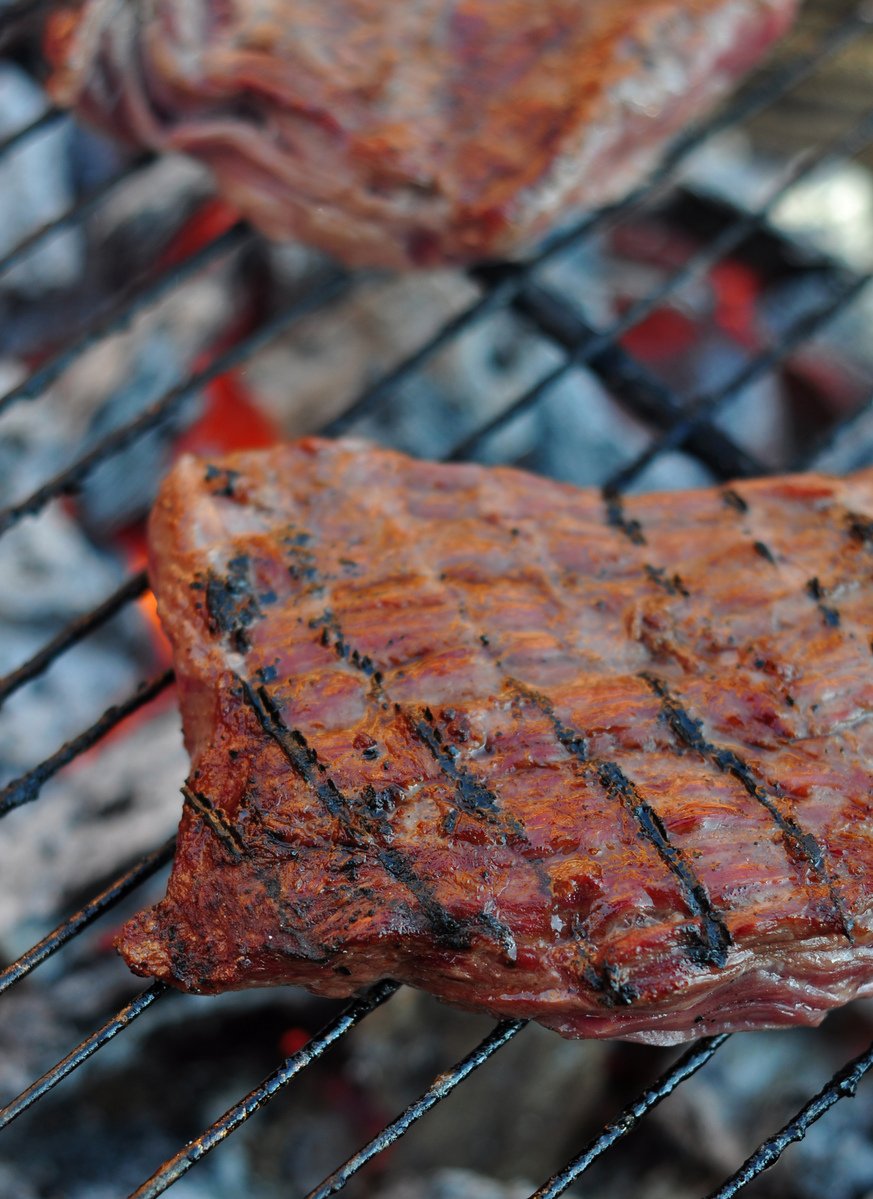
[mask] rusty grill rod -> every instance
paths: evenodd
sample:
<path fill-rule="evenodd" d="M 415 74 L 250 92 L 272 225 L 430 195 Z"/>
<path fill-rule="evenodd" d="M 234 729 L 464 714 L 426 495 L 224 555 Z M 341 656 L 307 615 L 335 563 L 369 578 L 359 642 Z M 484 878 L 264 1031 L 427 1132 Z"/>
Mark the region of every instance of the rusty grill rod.
<path fill-rule="evenodd" d="M 776 1134 L 765 1141 L 734 1175 L 708 1197 L 708 1199 L 730 1199 L 777 1161 L 790 1145 L 803 1139 L 810 1127 L 841 1099 L 854 1097 L 858 1086 L 863 1078 L 873 1066 L 873 1045 L 867 1051 L 851 1061 L 830 1080 L 823 1089 L 800 1110 L 795 1117 Z"/>
<path fill-rule="evenodd" d="M 600 1157 L 617 1142 L 634 1130 L 644 1116 L 676 1090 L 678 1086 L 708 1063 L 718 1050 L 729 1038 L 731 1034 L 722 1034 L 703 1039 L 696 1043 L 650 1087 L 624 1108 L 616 1119 L 607 1124 L 599 1135 L 573 1160 L 532 1195 L 529 1199 L 557 1199 Z"/>
<path fill-rule="evenodd" d="M 84 731 L 65 743 L 50 756 L 34 768 L 10 782 L 0 790 L 0 818 L 13 810 L 36 799 L 45 783 L 75 758 L 98 743 L 103 737 L 130 715 L 152 701 L 174 682 L 174 670 L 167 670 L 155 678 L 140 685 L 134 694 L 123 701 L 108 707 L 98 719 Z"/>
<path fill-rule="evenodd" d="M 363 996 L 353 1001 L 315 1037 L 289 1058 L 256 1088 L 231 1108 L 207 1130 L 161 1166 L 146 1182 L 130 1195 L 128 1199 L 155 1199 L 237 1128 L 250 1116 L 270 1101 L 292 1079 L 324 1053 L 374 1010 L 392 997 L 400 987 L 396 982 L 383 981 L 370 988 Z"/>
<path fill-rule="evenodd" d="M 387 1149 L 412 1126 L 495 1053 L 511 1041 L 528 1023 L 523 1020 L 507 1020 L 499 1023 L 472 1052 L 449 1069 L 438 1075 L 428 1089 L 375 1137 L 307 1195 L 305 1199 L 325 1199 L 341 1190 L 351 1178 L 373 1158 Z"/>
<path fill-rule="evenodd" d="M 107 911 L 129 895 L 140 885 L 171 861 L 175 849 L 176 839 L 175 834 L 156 849 L 142 857 L 97 895 L 14 962 L 0 972 L 0 994 L 9 989 L 60 949 Z"/>
<path fill-rule="evenodd" d="M 0 706 L 17 690 L 41 674 L 64 652 L 101 626 L 119 612 L 127 603 L 140 597 L 149 588 L 146 572 L 142 571 L 128 578 L 120 587 L 98 606 L 74 620 L 46 645 L 17 668 L 0 678 Z"/>
<path fill-rule="evenodd" d="M 14 1099 L 0 1110 L 0 1131 L 10 1124 L 19 1116 L 128 1026 L 158 999 L 171 992 L 165 984 L 157 982 L 124 1006 L 118 1013 L 82 1042 L 66 1056 Z"/>

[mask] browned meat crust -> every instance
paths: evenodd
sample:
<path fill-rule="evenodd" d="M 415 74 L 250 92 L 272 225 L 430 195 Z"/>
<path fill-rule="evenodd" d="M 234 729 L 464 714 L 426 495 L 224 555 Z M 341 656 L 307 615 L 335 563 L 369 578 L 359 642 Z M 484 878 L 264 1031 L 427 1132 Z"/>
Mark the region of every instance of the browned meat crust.
<path fill-rule="evenodd" d="M 793 20 L 798 0 L 399 0 L 91 0 L 52 85 L 55 98 L 135 143 L 193 154 L 211 167 L 228 197 L 268 235 L 309 241 L 352 264 L 416 266 L 508 255 L 525 247 L 568 211 L 594 207 L 622 195 L 645 176 L 671 136 L 703 113 L 758 60 Z"/>
<path fill-rule="evenodd" d="M 389 975 L 466 1007 L 537 1019 L 567 1035 L 619 1036 L 667 1043 L 718 1030 L 817 1022 L 829 1007 L 873 990 L 871 926 L 873 903 L 873 469 L 843 481 L 811 474 L 605 504 L 599 495 L 511 470 L 423 463 L 359 442 L 306 441 L 210 463 L 184 458 L 164 484 L 151 524 L 153 582 L 175 652 L 186 738 L 193 760 L 168 898 L 126 925 L 119 946 L 133 969 L 196 992 L 291 981 L 337 997 Z"/>

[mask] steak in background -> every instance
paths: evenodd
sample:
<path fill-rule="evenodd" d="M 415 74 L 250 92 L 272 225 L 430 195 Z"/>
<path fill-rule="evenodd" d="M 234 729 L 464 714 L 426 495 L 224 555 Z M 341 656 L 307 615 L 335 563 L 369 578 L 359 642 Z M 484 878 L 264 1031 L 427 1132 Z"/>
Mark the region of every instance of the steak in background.
<path fill-rule="evenodd" d="M 310 242 L 352 265 L 429 266 L 517 254 L 569 214 L 614 200 L 642 181 L 674 134 L 699 117 L 755 64 L 794 19 L 796 0 L 394 0 L 88 0 L 80 20 L 58 13 L 49 28 L 47 47 L 57 65 L 52 95 L 105 129 L 140 145 L 190 154 L 210 165 L 225 196 L 267 235 Z"/>
<path fill-rule="evenodd" d="M 600 495 L 510 469 L 423 463 L 361 442 L 308 440 L 210 463 L 183 457 L 164 484 L 151 521 L 152 579 L 175 656 L 186 740 L 193 761 L 167 899 L 127 923 L 118 945 L 133 969 L 194 992 L 298 982 L 321 994 L 343 997 L 387 975 L 463 1007 L 537 1020 L 564 1033 L 670 1043 L 721 1030 L 817 1023 L 829 1008 L 873 990 L 873 469 L 844 480 L 814 475 L 766 479 L 725 488 L 604 502 Z"/>

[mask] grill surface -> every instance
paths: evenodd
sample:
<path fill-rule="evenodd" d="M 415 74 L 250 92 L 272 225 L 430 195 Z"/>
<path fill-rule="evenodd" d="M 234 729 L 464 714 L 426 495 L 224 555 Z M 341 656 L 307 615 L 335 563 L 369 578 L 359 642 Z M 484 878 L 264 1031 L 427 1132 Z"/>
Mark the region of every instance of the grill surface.
<path fill-rule="evenodd" d="M 487 453 L 496 434 L 534 407 L 573 369 L 585 366 L 624 410 L 656 431 L 650 446 L 607 479 L 605 492 L 618 496 L 664 455 L 679 448 L 706 466 L 718 480 L 764 473 L 768 468 L 720 427 L 717 415 L 749 385 L 767 375 L 849 308 L 868 284 L 870 276 L 847 270 L 840 262 L 804 252 L 810 268 L 827 274 L 825 297 L 790 324 L 778 341 L 757 352 L 713 389 L 694 395 L 678 395 L 628 350 L 622 339 L 683 286 L 756 236 L 771 237 L 767 222 L 778 202 L 822 164 L 853 156 L 873 141 L 873 109 L 828 143 L 796 158 L 778 186 L 752 213 L 721 205 L 718 222 L 701 247 L 610 327 L 598 328 L 560 286 L 543 281 L 543 268 L 596 234 L 616 227 L 664 194 L 689 156 L 715 135 L 775 107 L 787 92 L 847 47 L 873 36 L 873 14 L 867 6 L 837 23 L 811 55 L 787 56 L 705 126 L 685 136 L 645 190 L 557 235 L 526 263 L 492 265 L 469 272 L 479 297 L 394 368 L 374 382 L 321 431 L 335 435 L 352 429 L 445 349 L 496 312 L 511 309 L 560 351 L 559 364 L 490 420 L 449 447 L 450 459 Z M 178 379 L 138 417 L 102 438 L 95 446 L 0 514 L 0 533 L 7 532 L 60 497 L 74 494 L 99 466 L 168 421 L 202 385 L 246 361 L 285 330 L 372 281 L 325 266 L 307 290 L 212 360 Z M 15 405 L 34 402 L 88 347 L 130 324 L 136 314 L 211 266 L 254 245 L 257 236 L 240 223 L 174 267 L 133 279 L 22 381 L 0 396 L 0 416 Z M 355 1001 L 193 1142 L 184 1147 L 134 1192 L 138 1199 L 159 1195 L 379 1006 L 391 1000 L 398 987 L 386 981 Z M 637 1125 L 653 1108 L 711 1060 L 728 1038 L 722 1035 L 696 1043 L 655 1082 L 606 1124 L 598 1136 L 536 1192 L 535 1199 L 554 1199 Z M 335 1193 L 375 1155 L 383 1151 L 486 1061 L 524 1031 L 522 1022 L 502 1022 L 467 1056 L 436 1078 L 427 1091 L 307 1197 L 317 1199 Z M 0 974 L 0 991 L 9 990 L 168 863 L 174 848 L 171 840 L 142 858 Z M 124 719 L 173 684 L 171 672 L 153 678 L 46 759 L 0 790 L 0 816 L 38 799 L 42 787 L 56 772 L 99 742 Z M 852 1094 L 873 1063 L 873 1046 L 839 1072 L 713 1194 L 728 1199 L 769 1166 L 836 1102 Z M 138 995 L 0 1112 L 0 1128 L 10 1123 L 108 1042 L 169 996 L 166 988 L 157 983 Z M 147 590 L 145 576 L 137 573 L 91 613 L 77 620 L 24 664 L 0 680 L 0 705 Z M 142 157 L 0 258 L 0 272 L 6 271 L 55 231 L 84 219 L 150 161 Z M 835 443 L 854 437 L 873 408 L 873 390 L 864 404 L 810 435 L 791 467 L 814 467 Z M 38 132 L 70 118 L 51 111 L 0 143 L 0 160 Z M 16 0 L 0 12 L 0 45 L 42 5 Z M 873 461 L 873 440 L 853 447 L 857 463 Z"/>

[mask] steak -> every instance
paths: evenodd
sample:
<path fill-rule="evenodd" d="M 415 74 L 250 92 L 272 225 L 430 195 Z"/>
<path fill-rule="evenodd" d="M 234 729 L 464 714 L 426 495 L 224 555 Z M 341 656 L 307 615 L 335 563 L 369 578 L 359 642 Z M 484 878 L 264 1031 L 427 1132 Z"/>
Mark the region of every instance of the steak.
<path fill-rule="evenodd" d="M 52 95 L 104 128 L 138 145 L 191 154 L 211 167 L 225 196 L 269 236 L 310 242 L 352 265 L 427 266 L 518 254 L 566 214 L 615 200 L 642 180 L 679 129 L 701 116 L 760 59 L 795 16 L 798 0 L 404 0 L 89 0 L 77 24 L 65 12 L 50 26 L 49 50 L 57 65 Z"/>
<path fill-rule="evenodd" d="M 346 996 L 385 976 L 410 983 L 462 1007 L 540 1021 L 564 1034 L 672 1043 L 714 1031 L 816 1023 L 832 1007 L 873 989 L 873 469 L 844 480 L 813 475 L 749 481 L 730 488 L 613 500 L 511 469 L 425 463 L 357 441 L 308 440 L 208 463 L 186 456 L 165 481 L 151 519 L 152 578 L 163 623 L 173 643 L 191 769 L 168 897 L 126 924 L 118 945 L 133 970 L 193 992 L 297 982 L 323 995 Z"/>

